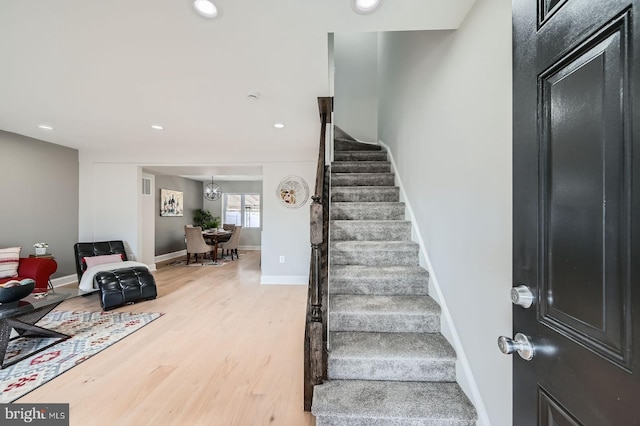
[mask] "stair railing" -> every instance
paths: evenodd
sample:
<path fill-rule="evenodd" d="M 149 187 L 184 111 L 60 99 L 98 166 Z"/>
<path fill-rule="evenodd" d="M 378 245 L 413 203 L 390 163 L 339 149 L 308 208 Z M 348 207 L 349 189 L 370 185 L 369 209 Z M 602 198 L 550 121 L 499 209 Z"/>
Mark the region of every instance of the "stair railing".
<path fill-rule="evenodd" d="M 305 329 L 304 352 L 304 411 L 310 411 L 313 395 L 313 386 L 323 383 L 327 376 L 327 328 L 328 274 L 328 238 L 329 186 L 330 166 L 326 165 L 326 160 L 329 146 L 326 142 L 327 136 L 327 128 L 330 124 L 333 105 L 333 98 L 329 97 L 318 98 L 321 124 L 318 161 L 314 194 L 310 208 L 310 235 L 311 249 L 310 272 Z"/>

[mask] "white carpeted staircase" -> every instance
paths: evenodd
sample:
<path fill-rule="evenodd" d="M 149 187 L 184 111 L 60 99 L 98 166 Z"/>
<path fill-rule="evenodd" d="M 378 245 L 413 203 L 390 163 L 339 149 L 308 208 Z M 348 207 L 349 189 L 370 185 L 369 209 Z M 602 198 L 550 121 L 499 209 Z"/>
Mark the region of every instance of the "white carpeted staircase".
<path fill-rule="evenodd" d="M 476 425 L 476 411 L 455 381 L 455 351 L 440 333 L 440 309 L 438 304 L 428 296 L 428 272 L 419 265 L 418 244 L 411 240 L 411 223 L 405 220 L 405 205 L 399 201 L 399 192 L 385 151 L 379 146 L 355 142 L 337 130 L 336 135 L 334 161 L 331 168 L 329 341 L 328 382 L 315 387 L 312 408 L 318 426 L 376 426 L 380 425 L 417 426 L 421 425 L 446 426 Z"/>

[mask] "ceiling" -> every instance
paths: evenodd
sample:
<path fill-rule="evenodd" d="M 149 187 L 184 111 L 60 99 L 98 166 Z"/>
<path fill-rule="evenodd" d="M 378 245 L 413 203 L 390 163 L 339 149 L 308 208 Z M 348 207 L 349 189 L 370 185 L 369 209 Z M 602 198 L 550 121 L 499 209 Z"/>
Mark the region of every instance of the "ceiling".
<path fill-rule="evenodd" d="M 330 95 L 328 34 L 334 32 L 393 31 L 457 28 L 475 0 L 387 0 L 379 11 L 369 16 L 353 13 L 348 0 L 216 0 L 222 15 L 215 19 L 206 19 L 195 13 L 191 0 L 55 0 L 0 0 L 0 129 L 93 153 L 110 152 L 126 153 L 141 162 L 150 151 L 179 156 L 185 152 L 220 153 L 204 163 L 226 163 L 225 156 L 252 155 L 253 163 L 236 170 L 226 169 L 220 173 L 232 177 L 261 175 L 253 165 L 275 151 L 284 160 L 297 158 L 298 153 L 316 149 L 319 123 L 316 97 Z M 212 169 L 187 169 L 183 175 L 210 177 Z M 257 101 L 248 100 L 247 96 L 255 91 L 261 95 Z M 38 128 L 40 124 L 51 125 L 55 130 L 44 131 Z M 285 123 L 285 129 L 274 129 L 275 122 Z M 166 130 L 152 130 L 154 124 L 162 125 Z M 175 172 L 161 167 L 156 172 Z"/>

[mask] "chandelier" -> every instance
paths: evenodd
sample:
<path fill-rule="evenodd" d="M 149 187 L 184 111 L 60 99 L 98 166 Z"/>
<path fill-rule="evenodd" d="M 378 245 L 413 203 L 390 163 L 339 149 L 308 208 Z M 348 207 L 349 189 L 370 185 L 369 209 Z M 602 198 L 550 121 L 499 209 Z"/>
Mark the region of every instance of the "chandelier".
<path fill-rule="evenodd" d="M 204 188 L 204 198 L 208 200 L 215 201 L 221 198 L 221 190 L 219 186 L 220 185 L 215 184 L 213 180 L 213 176 L 212 175 L 211 182 L 212 183 L 207 183 Z"/>

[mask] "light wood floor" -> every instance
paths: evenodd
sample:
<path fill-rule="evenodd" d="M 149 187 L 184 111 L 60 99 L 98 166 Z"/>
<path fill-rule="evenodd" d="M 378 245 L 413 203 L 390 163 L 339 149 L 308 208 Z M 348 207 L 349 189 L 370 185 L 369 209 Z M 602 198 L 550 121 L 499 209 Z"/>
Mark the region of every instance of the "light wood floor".
<path fill-rule="evenodd" d="M 159 293 L 157 299 L 123 307 L 118 310 L 136 312 L 161 312 L 165 315 L 81 364 L 66 372 L 15 402 L 70 403 L 70 425 L 251 425 L 278 425 L 291 426 L 316 425 L 313 416 L 303 411 L 303 345 L 306 286 L 259 285 L 259 252 L 248 251 L 238 260 L 221 267 L 162 266 L 154 273 Z M 97 296 L 68 299 L 59 306 L 59 310 L 101 311 Z"/>

